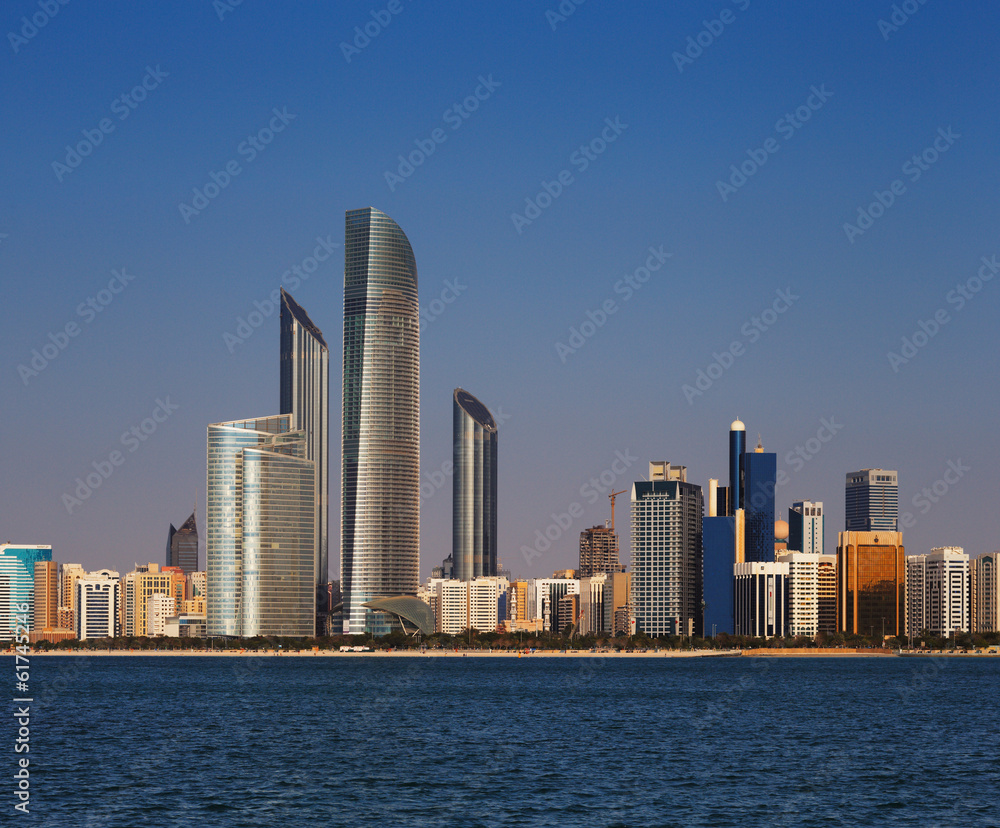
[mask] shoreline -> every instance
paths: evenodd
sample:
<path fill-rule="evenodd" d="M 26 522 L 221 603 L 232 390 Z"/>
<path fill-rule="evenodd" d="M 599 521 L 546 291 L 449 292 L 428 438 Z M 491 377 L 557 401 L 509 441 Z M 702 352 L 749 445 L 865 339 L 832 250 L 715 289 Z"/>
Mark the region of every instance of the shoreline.
<path fill-rule="evenodd" d="M 771 650 L 679 651 L 618 652 L 560 651 L 547 650 L 534 652 L 490 650 L 404 650 L 361 652 L 342 652 L 330 650 L 290 651 L 267 651 L 210 650 L 114 650 L 32 651 L 28 657 L 181 657 L 185 656 L 230 658 L 263 657 L 298 658 L 539 658 L 841 658 L 999 657 L 1000 653 L 975 653 L 905 652 L 872 650 L 808 651 L 775 649 Z M 3 653 L 11 657 L 15 653 Z"/>

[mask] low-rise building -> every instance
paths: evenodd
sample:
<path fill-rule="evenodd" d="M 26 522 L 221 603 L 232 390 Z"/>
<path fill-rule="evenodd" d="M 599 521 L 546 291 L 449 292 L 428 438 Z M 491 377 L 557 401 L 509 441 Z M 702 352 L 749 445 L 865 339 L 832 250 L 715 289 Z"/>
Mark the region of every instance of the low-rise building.
<path fill-rule="evenodd" d="M 734 564 L 734 618 L 736 634 L 765 638 L 779 637 L 786 634 L 787 620 L 789 563 L 755 561 Z"/>

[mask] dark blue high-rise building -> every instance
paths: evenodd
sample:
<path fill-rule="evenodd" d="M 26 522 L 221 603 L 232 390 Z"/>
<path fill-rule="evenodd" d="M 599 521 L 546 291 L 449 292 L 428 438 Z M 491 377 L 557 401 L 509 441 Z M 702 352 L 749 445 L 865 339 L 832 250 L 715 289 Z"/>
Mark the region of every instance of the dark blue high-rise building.
<path fill-rule="evenodd" d="M 774 496 L 776 481 L 776 453 L 765 452 L 760 442 L 754 452 L 748 452 L 743 455 L 743 490 L 742 497 L 745 514 L 745 562 L 774 561 L 774 533 L 775 513 Z"/>
<path fill-rule="evenodd" d="M 734 634 L 734 590 L 735 536 L 735 516 L 708 516 L 703 518 L 703 579 L 704 636 L 713 637 L 723 633 Z"/>

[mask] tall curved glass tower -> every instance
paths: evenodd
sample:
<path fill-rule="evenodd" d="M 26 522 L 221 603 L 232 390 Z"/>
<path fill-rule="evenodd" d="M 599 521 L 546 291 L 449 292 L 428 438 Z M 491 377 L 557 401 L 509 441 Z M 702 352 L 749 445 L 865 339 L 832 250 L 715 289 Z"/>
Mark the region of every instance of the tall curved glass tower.
<path fill-rule="evenodd" d="M 292 414 L 293 428 L 304 430 L 306 437 L 306 457 L 315 463 L 315 577 L 318 605 L 325 611 L 326 584 L 329 579 L 328 553 L 328 438 L 329 402 L 329 350 L 321 331 L 312 321 L 304 309 L 282 287 L 280 315 L 280 414 Z M 325 617 L 318 620 L 317 634 L 322 633 Z"/>
<path fill-rule="evenodd" d="M 406 235 L 389 216 L 371 207 L 346 212 L 343 379 L 341 581 L 344 605 L 344 633 L 388 633 L 387 616 L 362 606 L 374 598 L 404 594 L 415 595 L 419 578 L 419 314 L 415 257 Z"/>
<path fill-rule="evenodd" d="M 453 397 L 453 546 L 454 578 L 465 581 L 484 576 L 496 576 L 497 569 L 497 425 L 486 406 L 465 390 L 457 388 Z"/>

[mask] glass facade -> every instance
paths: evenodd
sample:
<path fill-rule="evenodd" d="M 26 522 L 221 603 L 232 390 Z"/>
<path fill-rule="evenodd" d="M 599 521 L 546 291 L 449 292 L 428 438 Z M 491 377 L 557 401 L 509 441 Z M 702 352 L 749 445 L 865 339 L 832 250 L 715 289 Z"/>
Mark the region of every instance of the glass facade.
<path fill-rule="evenodd" d="M 306 433 L 306 457 L 315 464 L 315 566 L 314 579 L 317 589 L 324 588 L 329 579 L 328 540 L 329 482 L 328 474 L 329 390 L 329 349 L 320 329 L 313 323 L 303 308 L 282 288 L 280 319 L 280 413 L 293 415 L 292 427 Z"/>
<path fill-rule="evenodd" d="M 743 481 L 743 458 L 745 451 L 745 426 L 741 421 L 737 420 L 732 423 L 729 438 L 729 467 L 728 508 L 725 514 L 730 515 L 735 515 L 736 510 L 744 508 L 742 501 Z"/>
<path fill-rule="evenodd" d="M 742 498 L 746 524 L 745 561 L 774 561 L 774 547 L 775 513 L 774 496 L 776 481 L 776 454 L 759 450 L 745 453 L 743 462 L 744 486 Z"/>
<path fill-rule="evenodd" d="M 453 392 L 453 578 L 467 582 L 482 576 L 496 576 L 497 570 L 497 426 L 486 406 L 460 387 Z"/>
<path fill-rule="evenodd" d="M 901 636 L 905 634 L 905 566 L 901 532 L 842 532 L 838 546 L 838 630 L 842 632 L 876 636 L 883 634 Z"/>
<path fill-rule="evenodd" d="M 419 577 L 419 318 L 416 265 L 412 249 L 404 233 L 390 217 L 371 207 L 346 213 L 343 369 L 341 579 L 344 602 L 344 633 L 386 630 L 384 614 L 362 606 L 376 597 L 416 593 Z"/>
<path fill-rule="evenodd" d="M 734 634 L 734 565 L 736 561 L 736 516 L 703 517 L 704 621 L 704 635 L 713 637 L 722 633 Z"/>
<path fill-rule="evenodd" d="M 209 425 L 208 432 L 208 475 L 207 554 L 208 634 L 237 636 L 263 634 L 311 635 L 315 628 L 314 544 L 315 537 L 314 466 L 306 456 L 305 432 L 291 429 L 292 415 L 283 415 Z M 308 571 L 308 602 L 302 599 L 304 569 Z"/>
<path fill-rule="evenodd" d="M 264 448 L 243 450 L 243 481 L 242 636 L 270 635 L 311 636 L 315 631 L 314 517 L 314 464 L 305 457 L 306 447 L 300 444 L 286 444 L 289 454 Z"/>
<path fill-rule="evenodd" d="M 30 632 L 33 627 L 34 603 L 34 566 L 37 561 L 52 561 L 52 548 L 46 545 L 0 544 L 0 640 L 8 641 L 16 639 L 19 616 L 26 616 L 26 626 Z M 18 612 L 18 606 L 27 608 L 25 612 Z"/>

